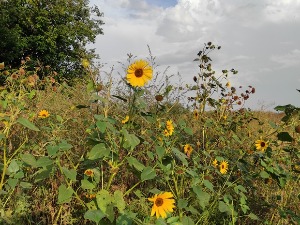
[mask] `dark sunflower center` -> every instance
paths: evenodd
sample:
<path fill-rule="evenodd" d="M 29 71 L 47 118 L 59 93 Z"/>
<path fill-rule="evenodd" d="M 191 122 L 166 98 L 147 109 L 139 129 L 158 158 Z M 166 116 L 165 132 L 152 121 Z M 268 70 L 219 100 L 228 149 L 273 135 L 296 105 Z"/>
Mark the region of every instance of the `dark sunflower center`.
<path fill-rule="evenodd" d="M 261 147 L 265 147 L 265 142 L 261 142 Z"/>
<path fill-rule="evenodd" d="M 226 167 L 223 165 L 221 165 L 221 168 L 224 169 Z"/>
<path fill-rule="evenodd" d="M 143 75 L 143 69 L 138 69 L 136 70 L 135 71 L 135 76 L 138 77 L 142 77 Z"/>
<path fill-rule="evenodd" d="M 158 208 L 159 207 L 163 205 L 163 199 L 161 198 L 157 198 L 155 202 L 155 204 Z"/>

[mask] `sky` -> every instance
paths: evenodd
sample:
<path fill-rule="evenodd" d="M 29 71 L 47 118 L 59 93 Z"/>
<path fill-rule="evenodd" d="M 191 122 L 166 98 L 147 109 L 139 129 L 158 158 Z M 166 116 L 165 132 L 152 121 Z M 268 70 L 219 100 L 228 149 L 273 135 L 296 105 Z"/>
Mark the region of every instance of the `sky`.
<path fill-rule="evenodd" d="M 105 35 L 99 35 L 92 46 L 100 57 L 100 61 L 105 65 L 103 69 L 115 66 L 120 62 L 126 63 L 127 54 L 130 53 L 143 60 L 149 55 L 147 46 L 151 48 L 152 55 L 156 57 L 156 62 L 159 66 L 157 70 L 163 71 L 169 66 L 168 75 L 179 73 L 185 83 L 193 83 L 193 77 L 198 74 L 198 65 L 194 60 L 199 52 L 208 41 L 221 46 L 221 49 L 211 54 L 213 68 L 218 74 L 223 69 L 238 69 L 238 74 L 228 78 L 233 86 L 241 86 L 246 88 L 249 84 L 255 87 L 256 93 L 247 100 L 245 106 L 255 110 L 273 110 L 274 106 L 290 104 L 300 107 L 300 93 L 295 90 L 300 88 L 300 0 L 167 0 L 90 0 L 90 5 L 97 5 L 104 14 L 103 20 L 105 24 L 102 27 Z"/>

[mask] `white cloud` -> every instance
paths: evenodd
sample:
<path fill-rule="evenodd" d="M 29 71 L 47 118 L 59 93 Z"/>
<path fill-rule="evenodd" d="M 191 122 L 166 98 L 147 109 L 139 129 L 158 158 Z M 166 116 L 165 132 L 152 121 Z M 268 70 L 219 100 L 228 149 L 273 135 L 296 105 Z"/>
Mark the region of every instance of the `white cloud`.
<path fill-rule="evenodd" d="M 295 49 L 285 54 L 277 55 L 273 55 L 271 56 L 271 60 L 281 65 L 281 68 L 291 67 L 298 66 L 299 68 L 300 60 L 300 51 L 299 49 Z"/>
<path fill-rule="evenodd" d="M 246 0 L 242 1 L 234 0 L 179 0 L 176 5 L 164 7 L 154 4 L 159 1 L 145 0 L 93 0 L 104 13 L 104 35 L 98 37 L 95 47 L 103 62 L 114 64 L 118 61 L 126 62 L 127 53 L 131 53 L 141 58 L 148 56 L 147 44 L 149 44 L 153 55 L 157 57 L 157 62 L 160 66 L 159 70 L 171 65 L 169 73 L 180 72 L 186 82 L 192 81 L 192 77 L 198 72 L 198 66 L 193 60 L 205 42 L 209 41 L 222 46 L 221 50 L 212 54 L 213 64 L 217 72 L 221 70 L 234 68 L 238 70 L 239 74 L 233 78 L 233 83 L 244 86 L 251 85 L 257 87 L 257 95 L 252 98 L 272 100 L 276 99 L 278 103 L 289 100 L 291 104 L 300 101 L 292 93 L 286 94 L 290 90 L 283 90 L 279 93 L 275 90 L 276 86 L 285 84 L 286 86 L 298 84 L 300 67 L 300 29 L 300 20 L 298 15 L 300 11 L 300 0 Z M 290 69 L 288 76 L 282 76 L 283 70 Z M 287 77 L 290 83 L 286 84 Z"/>

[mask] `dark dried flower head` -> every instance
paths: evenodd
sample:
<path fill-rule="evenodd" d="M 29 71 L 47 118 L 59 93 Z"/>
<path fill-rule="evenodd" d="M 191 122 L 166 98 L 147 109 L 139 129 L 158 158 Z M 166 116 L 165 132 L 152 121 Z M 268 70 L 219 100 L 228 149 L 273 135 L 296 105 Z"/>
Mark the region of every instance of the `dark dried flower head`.
<path fill-rule="evenodd" d="M 197 82 L 197 77 L 195 75 L 193 78 L 194 82 Z"/>
<path fill-rule="evenodd" d="M 255 92 L 255 88 L 253 87 L 251 92 L 254 94 Z"/>
<path fill-rule="evenodd" d="M 161 101 L 163 100 L 163 96 L 161 95 L 156 95 L 155 97 L 156 101 L 160 102 Z"/>

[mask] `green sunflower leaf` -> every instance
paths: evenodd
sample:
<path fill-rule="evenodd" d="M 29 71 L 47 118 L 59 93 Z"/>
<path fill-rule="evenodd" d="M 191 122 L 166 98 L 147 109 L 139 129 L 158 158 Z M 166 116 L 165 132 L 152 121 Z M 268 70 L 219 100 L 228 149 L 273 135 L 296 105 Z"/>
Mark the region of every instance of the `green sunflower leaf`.
<path fill-rule="evenodd" d="M 21 117 L 17 119 L 17 122 L 26 127 L 34 131 L 40 131 L 38 127 L 37 127 L 27 119 L 25 118 L 23 118 Z"/>

